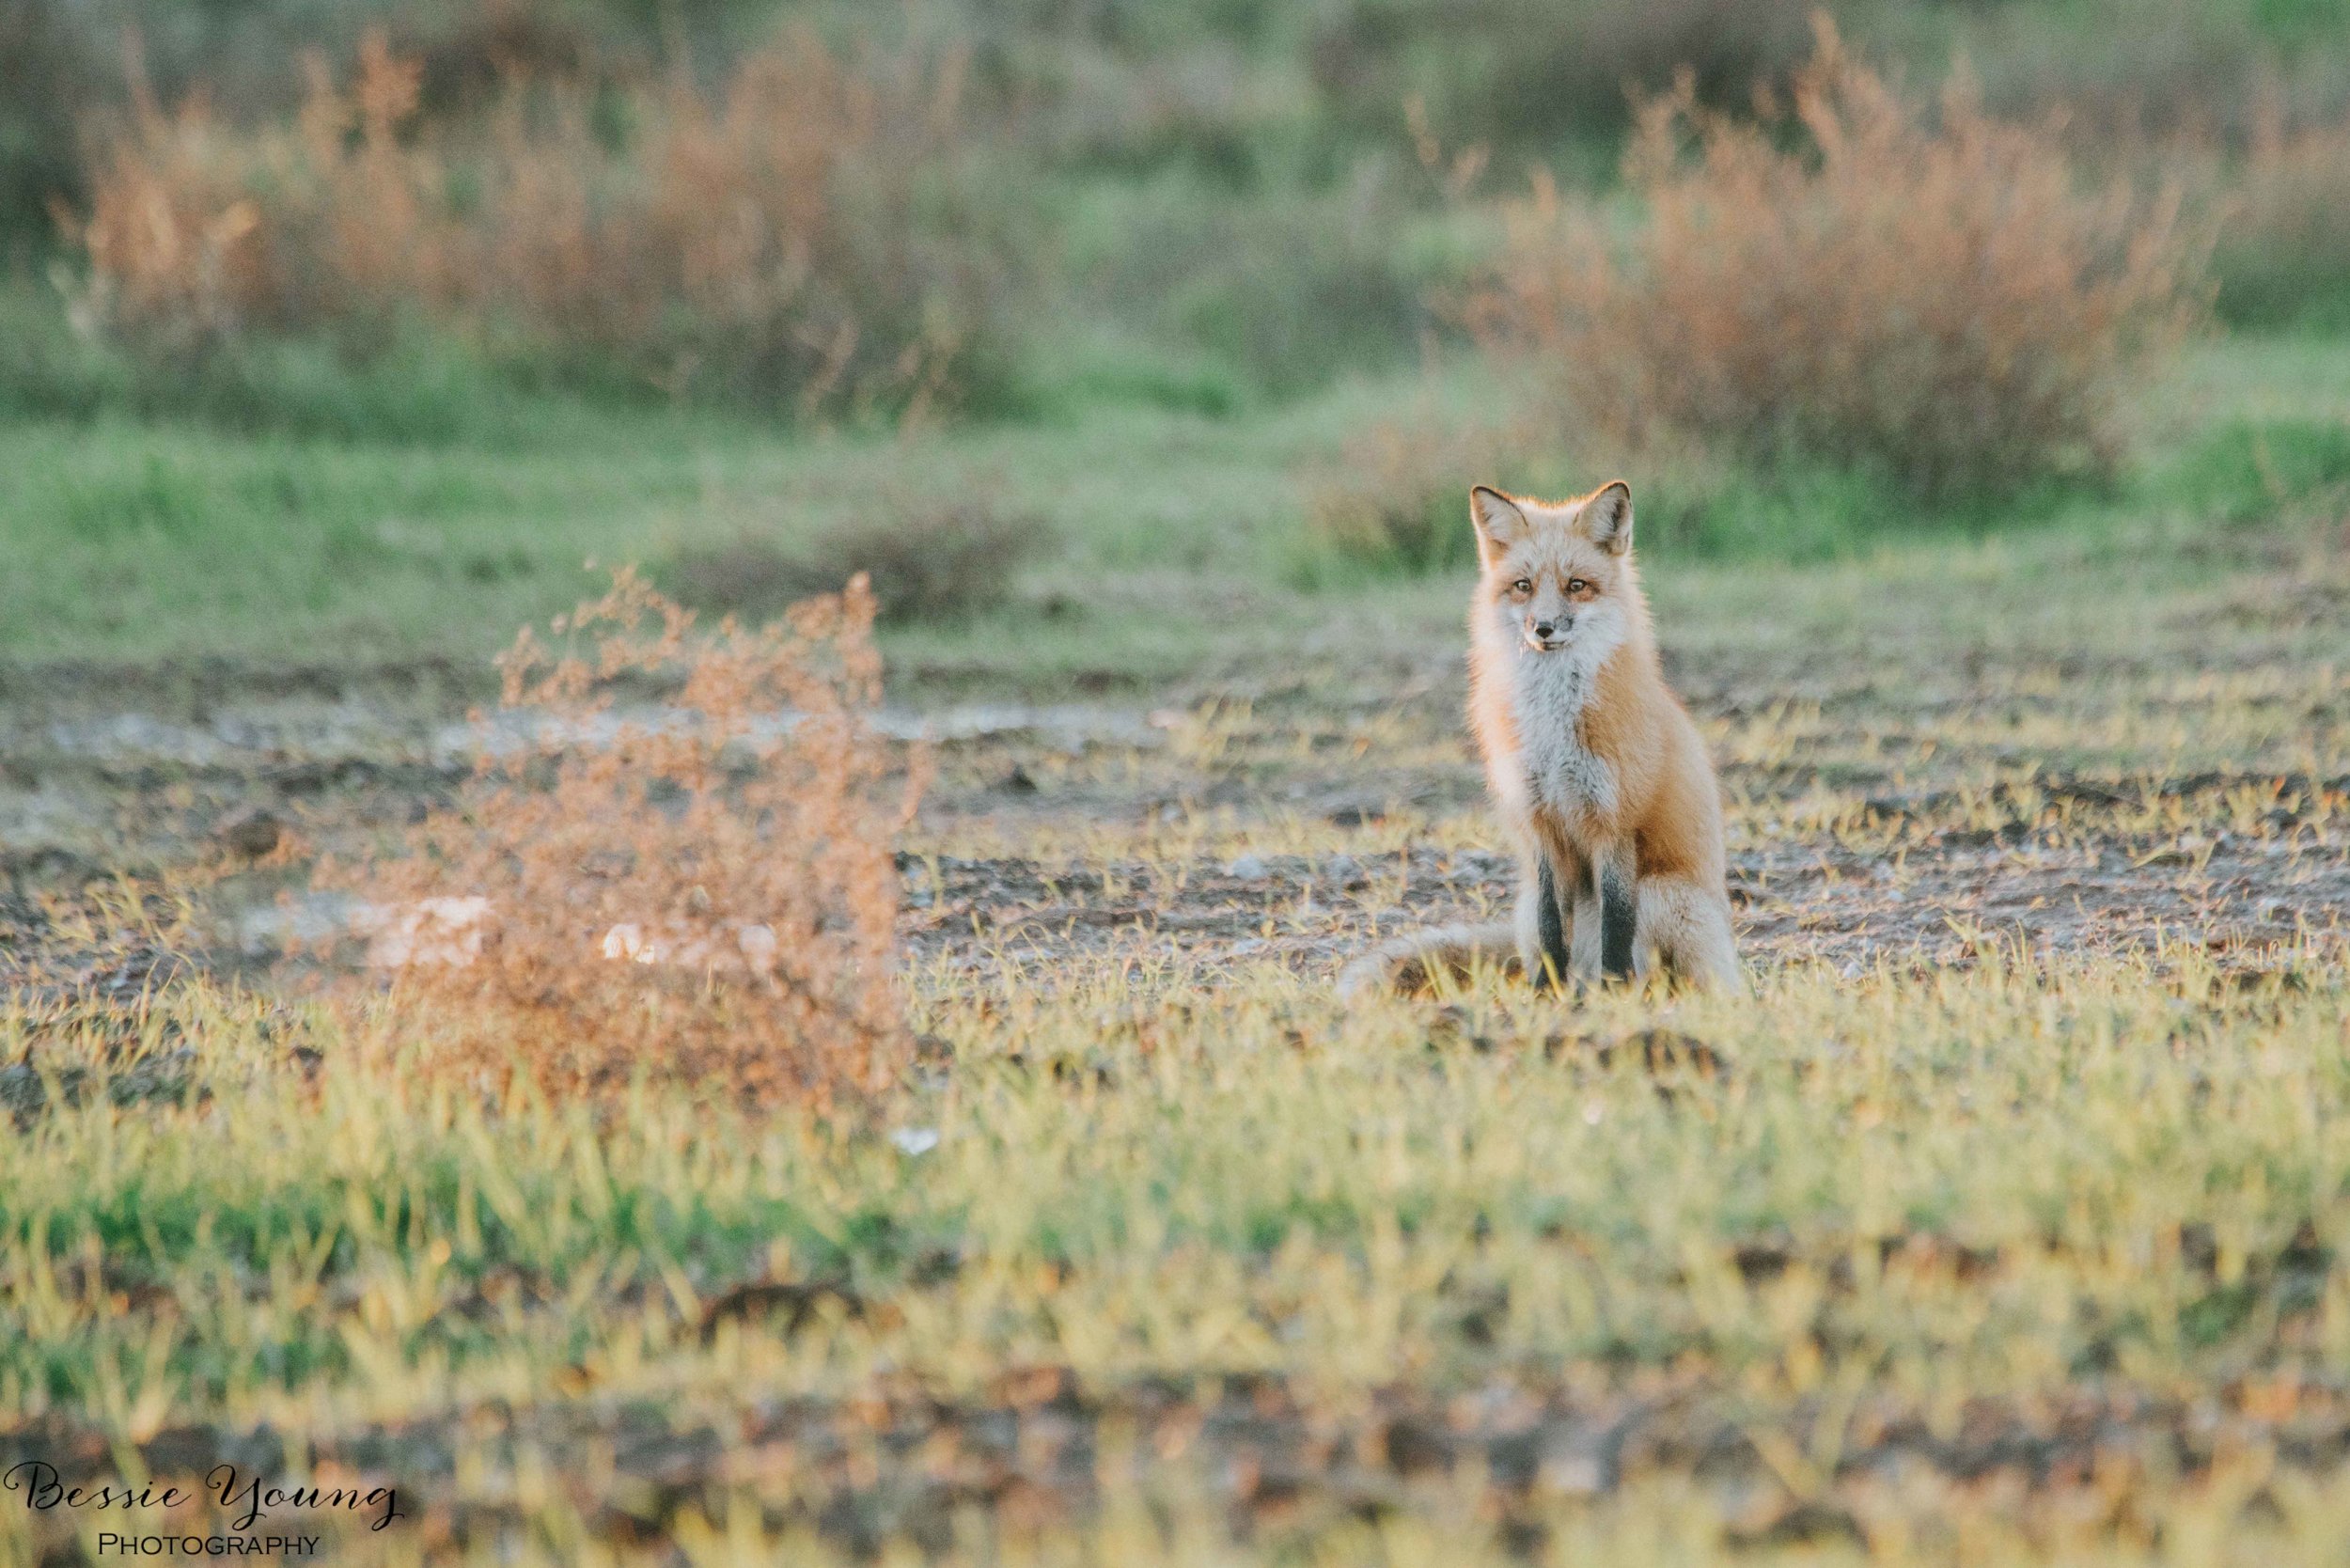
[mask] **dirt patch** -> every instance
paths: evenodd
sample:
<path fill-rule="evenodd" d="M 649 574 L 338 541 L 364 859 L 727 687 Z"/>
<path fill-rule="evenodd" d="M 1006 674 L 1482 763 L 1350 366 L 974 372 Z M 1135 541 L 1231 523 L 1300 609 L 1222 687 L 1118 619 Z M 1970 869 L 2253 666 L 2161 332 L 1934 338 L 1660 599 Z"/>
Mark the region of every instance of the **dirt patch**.
<path fill-rule="evenodd" d="M 1446 681 L 1432 676 L 1395 705 L 1314 698 L 1295 683 L 1181 700 L 1158 709 L 991 704 L 887 716 L 891 731 L 932 748 L 940 781 L 907 855 L 903 932 L 916 956 L 964 970 L 1125 948 L 1151 949 L 1209 965 L 1271 959 L 1306 972 L 1333 971 L 1379 933 L 1505 911 L 1513 879 L 1482 808 L 1483 786 L 1451 715 Z M 2231 969 L 2261 970 L 2312 933 L 2336 940 L 2350 902 L 2350 775 L 2123 767 L 2058 774 L 1998 737 L 1964 753 L 1931 744 L 1955 726 L 2007 728 L 2027 703 L 1919 695 L 1903 711 L 1865 682 L 1810 706 L 1747 700 L 1738 681 L 1717 681 L 1732 828 L 1731 886 L 1743 951 L 1752 965 L 1965 963 L 1993 945 L 2034 954 L 2202 946 Z M 55 689 L 9 685 L 0 715 L 0 875 L 21 890 L 195 870 L 206 883 L 212 962 L 264 967 L 290 935 L 310 935 L 348 915 L 302 894 L 303 857 L 407 823 L 447 800 L 481 748 L 513 744 L 512 718 L 466 719 L 438 675 L 341 685 L 298 671 L 237 694 L 208 669 L 186 675 L 180 700 L 114 708 L 69 671 Z M 0 917 L 0 970 L 75 963 L 51 925 Z M 124 688 L 144 702 L 169 688 L 160 677 Z"/>

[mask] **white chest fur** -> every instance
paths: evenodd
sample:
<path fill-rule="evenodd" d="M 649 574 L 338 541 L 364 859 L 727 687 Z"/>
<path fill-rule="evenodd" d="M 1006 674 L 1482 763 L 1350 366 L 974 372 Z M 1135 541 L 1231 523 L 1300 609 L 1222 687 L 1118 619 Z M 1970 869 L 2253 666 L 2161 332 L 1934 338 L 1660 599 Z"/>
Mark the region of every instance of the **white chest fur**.
<path fill-rule="evenodd" d="M 1513 651 L 1512 694 L 1528 808 L 1570 818 L 1613 814 L 1619 787 L 1613 767 L 1583 745 L 1580 721 L 1596 687 L 1599 671 L 1618 644 L 1594 626 L 1590 634 L 1554 652 L 1541 653 L 1521 648 Z"/>

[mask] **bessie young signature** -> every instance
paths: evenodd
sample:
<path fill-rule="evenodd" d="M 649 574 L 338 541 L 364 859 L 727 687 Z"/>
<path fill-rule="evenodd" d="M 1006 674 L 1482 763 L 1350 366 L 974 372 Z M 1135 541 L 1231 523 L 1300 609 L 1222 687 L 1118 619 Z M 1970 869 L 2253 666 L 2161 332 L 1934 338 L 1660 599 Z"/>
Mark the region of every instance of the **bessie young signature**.
<path fill-rule="evenodd" d="M 231 1514 L 228 1523 L 239 1531 L 248 1530 L 272 1509 L 378 1511 L 368 1529 L 380 1531 L 402 1516 L 396 1487 L 268 1486 L 260 1476 L 243 1477 L 234 1465 L 222 1464 L 207 1473 L 202 1490 Z M 178 1485 L 112 1483 L 93 1486 L 69 1486 L 54 1466 L 36 1460 L 21 1462 L 0 1474 L 0 1489 L 24 1495 L 25 1506 L 35 1512 L 180 1507 L 195 1499 Z"/>

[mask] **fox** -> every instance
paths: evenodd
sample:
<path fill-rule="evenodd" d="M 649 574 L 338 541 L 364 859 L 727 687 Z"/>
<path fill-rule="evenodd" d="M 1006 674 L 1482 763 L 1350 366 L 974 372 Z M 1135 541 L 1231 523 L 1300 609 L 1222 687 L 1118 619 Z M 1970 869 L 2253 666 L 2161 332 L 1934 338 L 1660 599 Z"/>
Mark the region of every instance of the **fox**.
<path fill-rule="evenodd" d="M 1343 996 L 1402 983 L 1413 968 L 1422 975 L 1514 952 L 1528 978 L 1550 990 L 1642 980 L 1655 972 L 1695 988 L 1746 989 L 1732 933 L 1719 782 L 1700 731 L 1665 678 L 1634 551 L 1630 486 L 1619 478 L 1568 500 L 1547 502 L 1479 484 L 1468 497 L 1480 572 L 1469 611 L 1468 721 L 1483 763 L 1492 801 L 1515 845 L 1520 869 L 1513 921 L 1503 925 L 1442 929 L 1403 936 L 1350 965 L 1339 982 Z"/>

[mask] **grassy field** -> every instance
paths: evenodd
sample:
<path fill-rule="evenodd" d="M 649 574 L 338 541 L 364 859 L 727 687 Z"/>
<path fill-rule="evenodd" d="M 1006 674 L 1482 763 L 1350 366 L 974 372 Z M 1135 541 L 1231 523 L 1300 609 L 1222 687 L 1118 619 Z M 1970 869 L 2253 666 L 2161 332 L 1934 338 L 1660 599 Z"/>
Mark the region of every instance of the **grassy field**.
<path fill-rule="evenodd" d="M 1458 724 L 1460 576 L 1298 581 L 1297 465 L 1355 421 L 1477 384 L 1362 385 L 1261 422 L 1114 410 L 1068 427 L 784 442 L 706 425 L 490 451 L 237 439 L 131 424 L 17 428 L 9 475 L 8 614 L 8 1056 L 0 1405 L 21 1413 L 6 1445 L 89 1479 L 239 1466 L 399 1487 L 397 1528 L 325 1512 L 339 1560 L 1156 1562 L 2332 1561 L 2350 1514 L 2339 1453 L 2350 1435 L 2350 1112 L 2341 914 L 2350 903 L 2350 536 L 2343 535 L 2350 361 L 2323 342 L 2229 342 L 2143 400 L 2139 477 L 2034 518 L 1872 520 L 1811 562 L 1775 560 L 1769 541 L 1659 550 L 1648 567 L 1670 665 L 1724 763 L 1740 932 L 1757 997 L 1539 999 L 1496 976 L 1441 999 L 1339 1006 L 1327 977 L 1373 934 L 1497 905 L 1509 881 Z M 940 777 L 901 859 L 920 1062 L 875 1121 L 751 1113 L 649 1089 L 617 1114 L 434 1090 L 360 1046 L 384 1028 L 247 980 L 284 870 L 231 870 L 202 885 L 195 923 L 58 867 L 216 868 L 212 824 L 261 806 L 319 845 L 349 843 L 451 787 L 433 747 L 512 626 L 575 593 L 581 559 L 653 558 L 694 538 L 810 526 L 885 476 L 938 495 L 984 481 L 1067 541 L 1001 611 L 889 635 L 893 701 L 932 713 Z M 0 1508 L 7 1552 L 42 1561 L 95 1551 L 100 1522 Z"/>
<path fill-rule="evenodd" d="M 2350 1530 L 2350 59 L 2335 0 L 1807 5 L 1794 0 L 790 0 L 0 2 L 0 1564 L 222 1554 L 292 1534 L 344 1563 L 1153 1565 L 2326 1564 Z M 1721 770 L 1736 934 L 1754 994 L 1538 993 L 1502 972 L 1344 1004 L 1332 978 L 1374 941 L 1506 908 L 1515 877 L 1462 722 L 1470 483 L 1561 493 L 1624 477 L 1667 666 Z M 698 629 L 501 709 L 498 656 L 525 626 L 583 649 L 572 609 L 630 565 L 699 614 Z M 756 642 L 704 637 L 728 611 L 760 625 L 870 567 L 884 681 L 866 740 L 855 614 Z M 181 1488 L 180 1499 L 40 1504 L 58 1486 Z M 441 965 L 417 924 L 488 916 Z"/>

